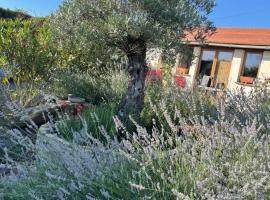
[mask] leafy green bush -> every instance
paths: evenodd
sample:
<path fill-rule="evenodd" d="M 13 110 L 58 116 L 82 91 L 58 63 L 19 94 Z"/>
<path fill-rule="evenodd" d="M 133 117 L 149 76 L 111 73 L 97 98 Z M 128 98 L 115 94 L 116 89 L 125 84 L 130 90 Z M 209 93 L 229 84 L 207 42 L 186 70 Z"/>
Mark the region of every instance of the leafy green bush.
<path fill-rule="evenodd" d="M 22 20 L 17 19 L 15 20 L 0 20 L 0 57 L 1 65 L 5 67 L 6 71 L 11 72 L 11 76 L 12 76 L 21 82 L 29 81 L 37 81 L 41 79 L 48 79 L 54 70 L 57 57 L 57 51 L 53 44 L 51 40 L 51 34 L 45 20 L 35 19 L 26 20 L 22 21 Z"/>

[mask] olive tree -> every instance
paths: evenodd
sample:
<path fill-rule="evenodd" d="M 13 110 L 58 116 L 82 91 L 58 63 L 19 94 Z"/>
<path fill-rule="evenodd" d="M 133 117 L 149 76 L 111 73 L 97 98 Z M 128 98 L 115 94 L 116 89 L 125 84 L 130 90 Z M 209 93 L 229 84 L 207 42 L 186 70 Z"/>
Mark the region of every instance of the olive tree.
<path fill-rule="evenodd" d="M 213 28 L 212 23 L 208 20 L 208 16 L 211 12 L 216 0 L 65 0 L 58 11 L 52 17 L 52 21 L 55 31 L 61 34 L 59 41 L 65 41 L 67 40 L 84 45 L 86 41 L 92 41 L 102 44 L 108 49 L 116 48 L 127 57 L 128 65 L 127 69 L 130 75 L 130 80 L 127 92 L 122 101 L 118 113 L 120 117 L 124 117 L 134 111 L 137 115 L 141 110 L 143 105 L 146 71 L 146 54 L 148 49 L 161 49 L 164 57 L 172 58 L 181 51 L 186 43 L 182 39 L 189 33 L 196 33 L 196 39 L 203 39 L 204 33 L 208 33 Z"/>

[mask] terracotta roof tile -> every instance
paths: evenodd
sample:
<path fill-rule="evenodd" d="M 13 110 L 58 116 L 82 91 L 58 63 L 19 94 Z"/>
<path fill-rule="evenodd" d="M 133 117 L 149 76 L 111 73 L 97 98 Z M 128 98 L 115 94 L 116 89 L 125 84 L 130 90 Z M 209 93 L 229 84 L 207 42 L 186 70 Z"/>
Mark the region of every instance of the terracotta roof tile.
<path fill-rule="evenodd" d="M 270 46 L 270 29 L 266 29 L 248 28 L 218 28 L 213 35 L 207 37 L 206 42 L 207 43 L 232 44 L 243 45 L 266 46 Z M 194 37 L 191 34 L 187 36 L 187 40 L 191 42 L 195 41 Z"/>

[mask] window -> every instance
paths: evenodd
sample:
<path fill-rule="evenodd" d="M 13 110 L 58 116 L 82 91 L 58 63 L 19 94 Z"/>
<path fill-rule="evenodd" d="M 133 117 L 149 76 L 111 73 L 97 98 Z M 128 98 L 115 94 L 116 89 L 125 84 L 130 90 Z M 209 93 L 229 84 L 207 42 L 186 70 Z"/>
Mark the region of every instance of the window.
<path fill-rule="evenodd" d="M 247 51 L 246 55 L 242 71 L 242 76 L 256 78 L 257 76 L 258 70 L 262 60 L 262 53 L 248 52 Z"/>
<path fill-rule="evenodd" d="M 176 62 L 175 67 L 176 65 L 176 75 L 184 75 L 188 74 L 189 70 L 190 67 L 192 62 L 193 56 L 193 48 L 190 48 L 186 49 L 185 53 L 180 53 L 177 55 Z"/>
<path fill-rule="evenodd" d="M 209 76 L 211 75 L 211 73 L 213 62 L 215 57 L 215 53 L 217 53 L 213 50 L 204 50 L 202 56 L 200 70 L 199 75 L 200 73 L 200 77 L 203 77 L 204 75 Z"/>
<path fill-rule="evenodd" d="M 219 62 L 224 61 L 231 61 L 233 56 L 233 52 L 220 51 L 218 55 L 218 60 Z"/>
<path fill-rule="evenodd" d="M 188 56 L 183 54 L 178 54 L 177 58 L 178 60 L 177 59 L 178 65 L 178 67 L 188 68 L 189 66 Z"/>
<path fill-rule="evenodd" d="M 213 85 L 220 89 L 223 89 L 227 87 L 229 79 L 229 77 L 231 69 L 231 63 L 233 56 L 233 52 L 231 51 L 226 51 L 222 50 L 218 52 L 218 56 L 217 61 L 215 68 L 215 73 L 213 83 Z"/>
<path fill-rule="evenodd" d="M 181 53 L 177 54 L 176 62 L 176 66 L 179 67 L 185 68 L 189 68 L 192 62 L 193 56 L 193 48 L 189 48 L 187 49 L 186 49 L 184 53 Z"/>

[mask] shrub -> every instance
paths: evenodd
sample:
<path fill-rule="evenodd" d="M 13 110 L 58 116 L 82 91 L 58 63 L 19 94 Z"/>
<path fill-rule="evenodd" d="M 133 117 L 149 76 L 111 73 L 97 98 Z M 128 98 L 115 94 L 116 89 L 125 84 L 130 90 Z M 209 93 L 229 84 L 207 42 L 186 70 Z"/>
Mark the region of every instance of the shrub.
<path fill-rule="evenodd" d="M 95 77 L 85 71 L 84 73 L 80 71 L 76 72 L 65 70 L 55 74 L 54 85 L 51 89 L 54 94 L 59 97 L 65 99 L 67 98 L 68 94 L 72 94 L 86 99 L 90 103 L 97 104 L 101 102 L 119 102 L 126 89 L 127 89 L 128 75 L 121 70 L 119 71 L 109 71 L 105 74 Z"/>
<path fill-rule="evenodd" d="M 0 57 L 1 65 L 6 67 L 5 68 L 9 73 L 10 71 L 12 76 L 21 82 L 29 81 L 40 81 L 41 78 L 47 80 L 53 72 L 57 58 L 57 51 L 53 44 L 51 40 L 51 35 L 45 20 L 35 19 L 26 20 L 22 21 L 18 19 L 14 20 L 0 20 L 0 28 L 1 32 L 0 43 Z"/>
<path fill-rule="evenodd" d="M 173 120 L 176 117 L 172 114 L 177 107 L 182 117 L 186 119 L 193 119 L 197 117 L 202 116 L 210 120 L 216 120 L 218 116 L 217 115 L 217 110 L 216 103 L 213 97 L 209 94 L 197 91 L 193 93 L 183 91 L 177 86 L 167 81 L 167 84 L 162 86 L 154 83 L 154 84 L 151 83 L 147 85 L 145 99 L 144 108 L 141 115 L 143 125 L 151 129 L 152 125 L 153 127 L 152 119 L 156 119 L 155 123 L 158 127 L 163 126 L 167 127 L 166 124 L 166 120 L 163 115 L 164 111 L 171 114 L 170 115 Z"/>
<path fill-rule="evenodd" d="M 91 130 L 92 126 L 87 126 L 86 119 L 82 119 L 82 129 L 72 131 L 77 137 L 71 143 L 58 137 L 57 132 L 45 132 L 39 135 L 36 146 L 37 150 L 36 158 L 31 165 L 15 162 L 11 159 L 6 163 L 14 165 L 16 173 L 0 179 L 0 193 L 4 199 L 12 198 L 31 199 L 177 199 L 268 199 L 270 195 L 269 152 L 270 142 L 268 126 L 263 123 L 269 118 L 267 112 L 260 113 L 260 106 L 268 110 L 266 102 L 269 102 L 269 97 L 257 91 L 265 100 L 253 102 L 256 98 L 250 99 L 240 93 L 235 96 L 228 94 L 221 97 L 216 101 L 208 100 L 212 104 L 205 108 L 207 96 L 202 99 L 189 95 L 184 108 L 190 111 L 184 115 L 178 108 L 178 93 L 163 93 L 164 98 L 170 99 L 166 105 L 162 100 L 152 103 L 161 120 L 157 122 L 154 118 L 152 130 L 148 130 L 131 119 L 137 131 L 129 132 L 118 119 L 114 117 L 115 127 L 127 137 L 119 142 L 115 137 L 109 137 L 110 125 L 98 133 L 108 142 L 100 142 Z M 90 117 L 91 124 L 96 124 L 95 118 Z M 108 116 L 104 110 L 104 120 L 107 121 Z M 164 94 L 177 94 L 174 98 Z M 55 127 L 51 123 L 49 127 L 51 131 Z M 209 107 L 212 112 L 207 112 Z"/>

